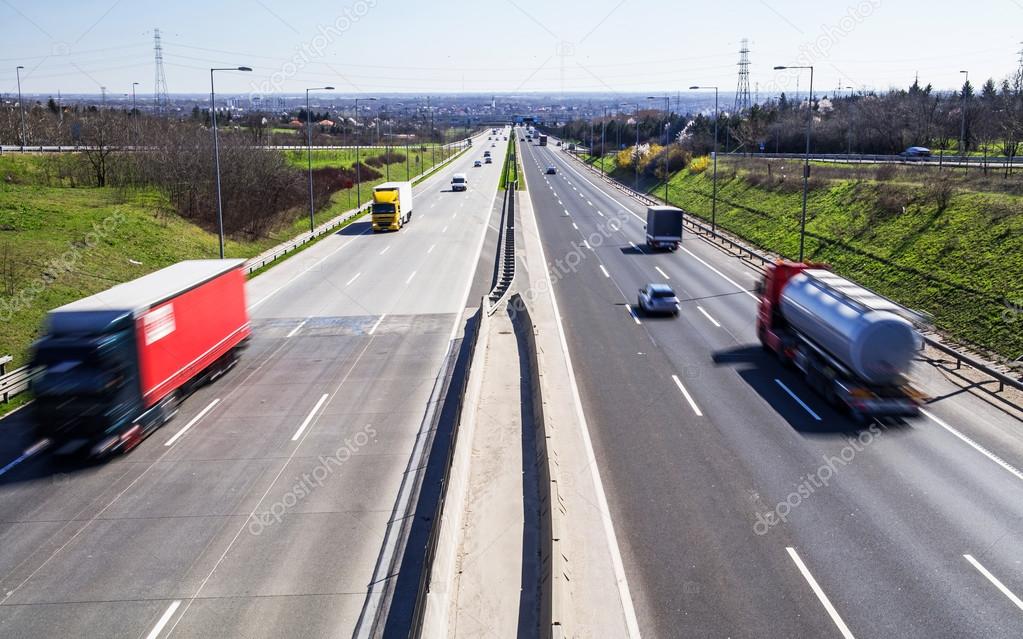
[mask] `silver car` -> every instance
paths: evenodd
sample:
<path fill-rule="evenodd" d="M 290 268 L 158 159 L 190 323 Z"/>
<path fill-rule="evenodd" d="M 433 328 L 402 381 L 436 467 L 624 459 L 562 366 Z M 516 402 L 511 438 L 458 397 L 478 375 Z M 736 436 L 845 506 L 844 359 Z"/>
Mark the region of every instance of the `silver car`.
<path fill-rule="evenodd" d="M 657 283 L 650 283 L 646 287 L 639 289 L 638 302 L 638 308 L 645 314 L 670 314 L 677 317 L 680 312 L 680 304 L 678 299 L 671 287 L 665 284 Z"/>

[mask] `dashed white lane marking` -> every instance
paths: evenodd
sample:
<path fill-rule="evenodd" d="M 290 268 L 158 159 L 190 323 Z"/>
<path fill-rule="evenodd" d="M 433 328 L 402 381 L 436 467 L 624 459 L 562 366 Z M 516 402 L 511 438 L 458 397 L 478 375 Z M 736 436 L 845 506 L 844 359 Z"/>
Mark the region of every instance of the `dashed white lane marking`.
<path fill-rule="evenodd" d="M 630 304 L 626 303 L 625 308 L 637 325 L 642 324 L 638 316 L 635 311 Z"/>
<path fill-rule="evenodd" d="M 286 335 L 286 338 L 290 338 L 297 334 L 306 323 L 309 319 L 303 319 L 299 324 Z"/>
<path fill-rule="evenodd" d="M 355 280 L 359 278 L 361 274 L 361 272 L 357 272 L 351 279 L 347 281 L 345 285 L 346 287 L 352 284 Z"/>
<path fill-rule="evenodd" d="M 703 414 L 690 394 L 676 374 L 671 377 L 697 416 L 703 416 Z"/>
<path fill-rule="evenodd" d="M 854 639 L 853 635 L 828 598 L 793 547 L 787 547 L 786 549 L 790 557 L 821 603 L 845 639 Z"/>
<path fill-rule="evenodd" d="M 671 280 L 670 276 L 659 267 L 655 265 L 655 270 L 663 277 L 666 279 Z"/>
<path fill-rule="evenodd" d="M 600 269 L 606 278 L 610 278 L 609 272 L 607 270 L 603 265 L 598 265 Z"/>
<path fill-rule="evenodd" d="M 375 331 L 379 326 L 383 320 L 386 316 L 386 313 L 381 315 L 368 331 L 368 334 L 371 335 L 375 333 Z"/>
<path fill-rule="evenodd" d="M 168 607 L 147 636 L 146 639 L 156 639 L 170 620 L 182 602 L 179 600 L 175 600 Z"/>
<path fill-rule="evenodd" d="M 697 309 L 716 327 L 720 327 L 721 326 L 718 321 L 717 321 L 701 306 L 697 305 Z"/>
<path fill-rule="evenodd" d="M 821 421 L 821 417 L 815 412 L 801 399 L 786 385 L 779 379 L 775 378 L 775 382 L 789 395 L 817 421 Z"/>
<path fill-rule="evenodd" d="M 1011 591 L 998 579 L 982 565 L 970 554 L 964 554 L 963 557 L 1013 603 L 1023 611 L 1023 601 Z"/>
<path fill-rule="evenodd" d="M 406 280 L 405 283 L 406 285 L 410 283 L 415 276 L 417 272 L 417 271 L 414 270 L 409 276 Z"/>
<path fill-rule="evenodd" d="M 323 404 L 329 396 L 329 393 L 324 393 L 304 420 L 291 439 L 291 441 L 297 441 L 313 419 Z"/>
<path fill-rule="evenodd" d="M 192 427 L 196 424 L 221 401 L 220 398 L 216 398 L 193 418 L 164 444 L 166 446 L 171 446 L 187 432 Z"/>

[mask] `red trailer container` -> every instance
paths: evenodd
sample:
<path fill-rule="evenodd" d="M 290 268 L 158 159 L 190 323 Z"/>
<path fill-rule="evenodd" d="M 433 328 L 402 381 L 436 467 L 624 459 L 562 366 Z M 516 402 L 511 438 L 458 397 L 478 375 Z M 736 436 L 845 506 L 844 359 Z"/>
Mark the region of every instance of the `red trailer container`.
<path fill-rule="evenodd" d="M 183 262 L 158 273 L 166 273 L 171 287 L 180 289 L 174 292 L 167 291 L 171 296 L 136 314 L 136 338 L 139 357 L 143 403 L 148 408 L 192 379 L 226 354 L 250 334 L 244 287 L 245 277 L 239 263 L 224 271 L 221 260 L 209 260 L 204 263 Z"/>
<path fill-rule="evenodd" d="M 174 414 L 177 403 L 197 385 L 226 371 L 236 360 L 238 351 L 250 334 L 245 295 L 245 278 L 241 260 L 199 260 L 182 262 L 51 311 L 47 316 L 46 335 L 35 345 L 33 357 L 36 425 L 41 435 L 81 445 L 89 443 L 96 454 L 129 449 Z"/>

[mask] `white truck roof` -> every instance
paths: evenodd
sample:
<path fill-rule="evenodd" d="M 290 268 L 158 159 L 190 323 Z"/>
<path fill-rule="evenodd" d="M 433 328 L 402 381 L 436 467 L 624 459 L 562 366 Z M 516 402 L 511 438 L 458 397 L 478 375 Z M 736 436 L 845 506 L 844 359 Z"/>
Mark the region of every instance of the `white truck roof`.
<path fill-rule="evenodd" d="M 109 289 L 67 304 L 50 311 L 50 316 L 57 314 L 96 311 L 120 311 L 138 313 L 240 266 L 245 262 L 240 259 L 209 259 L 205 260 L 190 260 L 177 263 L 131 281 L 116 285 Z"/>

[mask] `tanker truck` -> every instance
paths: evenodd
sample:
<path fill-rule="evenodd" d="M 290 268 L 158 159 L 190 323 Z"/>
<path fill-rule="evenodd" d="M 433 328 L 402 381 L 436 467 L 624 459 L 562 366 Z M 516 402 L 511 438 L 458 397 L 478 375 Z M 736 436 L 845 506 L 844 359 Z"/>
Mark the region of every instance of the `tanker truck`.
<path fill-rule="evenodd" d="M 900 306 L 832 272 L 822 265 L 780 261 L 768 267 L 763 280 L 758 286 L 759 300 L 756 328 L 762 346 L 802 372 L 808 385 L 825 397 L 836 408 L 847 410 L 854 419 L 860 421 L 875 417 L 916 416 L 924 396 L 910 384 L 908 377 L 913 358 L 921 346 L 921 337 Z"/>

